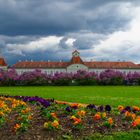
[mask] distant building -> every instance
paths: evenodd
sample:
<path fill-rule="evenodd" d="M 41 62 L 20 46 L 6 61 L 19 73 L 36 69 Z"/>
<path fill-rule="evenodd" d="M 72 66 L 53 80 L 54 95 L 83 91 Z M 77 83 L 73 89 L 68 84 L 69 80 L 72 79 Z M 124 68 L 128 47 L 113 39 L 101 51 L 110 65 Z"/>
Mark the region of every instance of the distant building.
<path fill-rule="evenodd" d="M 2 69 L 6 70 L 7 69 L 7 65 L 4 59 L 5 58 L 0 57 L 0 69 Z"/>
<path fill-rule="evenodd" d="M 32 71 L 36 69 L 39 69 L 48 74 L 52 74 L 56 72 L 77 72 L 75 71 L 80 70 L 93 71 L 99 73 L 107 69 L 111 69 L 118 70 L 124 72 L 140 72 L 140 65 L 136 64 L 132 62 L 113 62 L 97 61 L 93 61 L 85 62 L 80 58 L 80 54 L 76 49 L 73 53 L 72 51 L 72 57 L 70 61 L 69 62 L 65 62 L 59 61 L 60 62 L 42 61 L 20 61 L 13 65 L 13 69 L 14 67 L 19 74 L 20 74 L 24 72 Z"/>

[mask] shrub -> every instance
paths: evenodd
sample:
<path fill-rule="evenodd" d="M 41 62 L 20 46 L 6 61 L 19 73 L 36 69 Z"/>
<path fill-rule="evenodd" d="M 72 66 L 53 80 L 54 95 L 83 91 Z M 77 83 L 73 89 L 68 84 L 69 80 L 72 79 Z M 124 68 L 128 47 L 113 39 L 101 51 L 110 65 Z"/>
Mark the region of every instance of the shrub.
<path fill-rule="evenodd" d="M 96 85 L 97 83 L 97 79 L 96 81 L 97 77 L 97 76 L 98 75 L 93 72 L 88 72 L 84 70 L 78 70 L 77 73 L 74 74 L 74 78 L 75 82 L 79 85 Z"/>
<path fill-rule="evenodd" d="M 41 70 L 34 70 L 36 71 L 29 72 L 25 72 L 19 76 L 18 80 L 17 81 L 18 84 L 21 85 L 33 85 L 31 86 L 38 85 L 48 85 L 47 75 L 46 74 L 41 72 Z"/>
<path fill-rule="evenodd" d="M 25 72 L 21 74 L 17 74 L 16 70 L 13 69 L 3 70 L 0 69 L 0 86 L 10 86 L 19 85 L 32 86 L 36 85 L 40 86 L 47 85 L 66 86 L 71 85 L 140 85 L 140 74 L 139 72 L 129 73 L 128 74 L 113 70 L 106 70 L 98 74 L 94 72 L 89 72 L 84 70 L 80 70 L 75 73 L 66 73 L 62 72 L 60 73 L 56 72 L 55 74 L 49 74 L 41 72 L 41 70 L 36 70 L 29 72 Z"/>
<path fill-rule="evenodd" d="M 122 85 L 124 82 L 124 74 L 123 73 L 119 71 L 110 70 L 106 70 L 102 72 L 101 72 L 99 76 L 99 84 L 104 85 Z"/>

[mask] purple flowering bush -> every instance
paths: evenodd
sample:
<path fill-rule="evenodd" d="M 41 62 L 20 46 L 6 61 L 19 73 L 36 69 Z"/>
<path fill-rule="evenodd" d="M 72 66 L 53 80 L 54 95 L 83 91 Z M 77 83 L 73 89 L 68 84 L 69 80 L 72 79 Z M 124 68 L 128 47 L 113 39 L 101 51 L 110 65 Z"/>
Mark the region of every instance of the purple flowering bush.
<path fill-rule="evenodd" d="M 137 72 L 131 73 L 130 72 L 126 75 L 125 80 L 126 81 L 128 85 L 140 85 L 140 73 Z"/>
<path fill-rule="evenodd" d="M 28 72 L 24 72 L 23 74 L 19 75 L 19 76 L 17 80 L 17 84 L 22 85 L 40 85 L 38 86 L 43 85 L 48 85 L 47 75 L 46 74 L 41 72 L 41 70 L 34 70 L 36 71 Z"/>
<path fill-rule="evenodd" d="M 110 70 L 106 70 L 102 72 L 99 74 L 99 83 L 102 85 L 122 85 L 124 82 L 124 77 L 125 77 L 123 73 L 119 71 Z"/>
<path fill-rule="evenodd" d="M 97 79 L 98 75 L 94 72 L 89 72 L 82 70 L 78 70 L 74 75 L 73 80 L 74 78 L 74 80 L 77 84 L 78 85 L 96 85 L 97 83 Z"/>
<path fill-rule="evenodd" d="M 57 72 L 53 75 L 48 76 L 51 78 L 49 78 L 51 82 L 50 84 L 53 85 L 63 86 L 63 85 L 67 86 L 70 85 L 71 82 L 73 78 L 73 74 L 71 73 L 64 73 L 62 72 L 60 73 Z"/>
<path fill-rule="evenodd" d="M 11 86 L 16 84 L 16 81 L 18 77 L 17 71 L 16 73 L 15 69 L 10 69 L 6 71 L 5 71 L 1 69 L 0 70 L 0 85 L 3 86 Z"/>
<path fill-rule="evenodd" d="M 7 71 L 3 70 L 0 69 L 0 86 L 14 86 L 18 85 L 29 86 L 35 86 L 33 85 L 42 86 L 50 85 L 57 86 L 79 85 L 140 85 L 140 73 L 138 72 L 128 73 L 124 73 L 119 71 L 111 70 L 105 70 L 98 74 L 94 72 L 90 72 L 82 70 L 80 70 L 75 73 L 69 73 L 59 72 L 61 73 L 56 72 L 55 74 L 50 74 L 44 73 L 40 70 L 36 70 L 29 72 L 25 72 L 21 74 L 19 74 L 13 69 L 8 69 Z"/>

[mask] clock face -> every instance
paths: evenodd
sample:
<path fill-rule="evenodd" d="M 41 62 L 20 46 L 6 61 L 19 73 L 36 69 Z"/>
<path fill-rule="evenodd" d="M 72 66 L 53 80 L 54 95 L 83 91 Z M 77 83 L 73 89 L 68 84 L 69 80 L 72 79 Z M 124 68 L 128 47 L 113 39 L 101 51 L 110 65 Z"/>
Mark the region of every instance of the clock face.
<path fill-rule="evenodd" d="M 79 52 L 75 52 L 74 51 L 73 56 L 79 56 Z"/>

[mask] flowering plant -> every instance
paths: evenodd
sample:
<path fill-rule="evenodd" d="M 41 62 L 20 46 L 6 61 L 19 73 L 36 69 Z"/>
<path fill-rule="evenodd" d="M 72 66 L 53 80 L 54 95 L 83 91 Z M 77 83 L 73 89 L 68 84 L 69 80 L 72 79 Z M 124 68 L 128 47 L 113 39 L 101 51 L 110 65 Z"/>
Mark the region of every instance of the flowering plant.
<path fill-rule="evenodd" d="M 50 122 L 52 121 L 46 122 L 44 124 L 44 128 L 49 130 L 53 130 L 61 128 L 60 127 L 58 120 L 53 120 L 55 121 Z"/>

